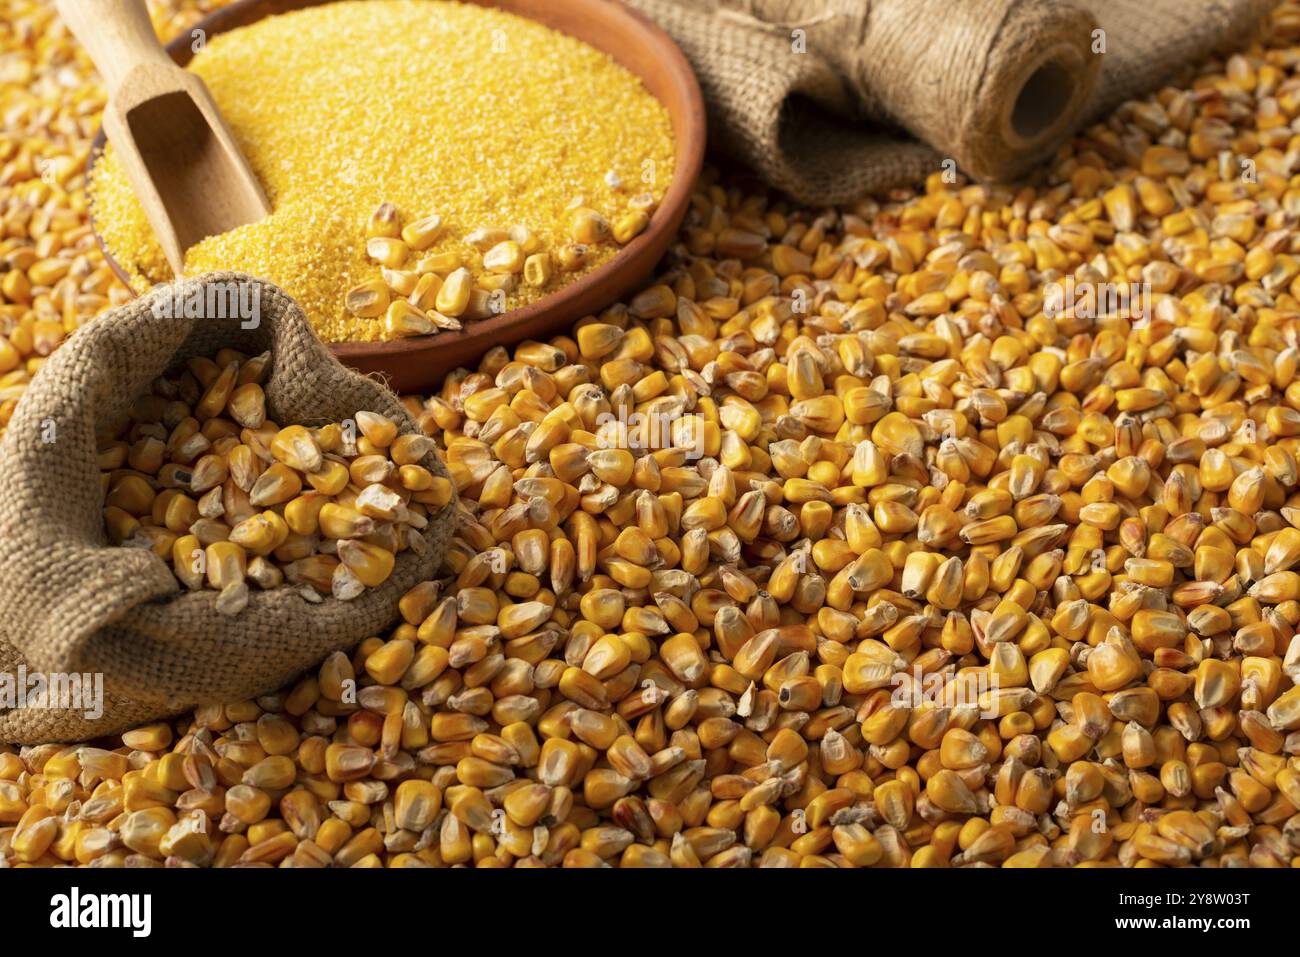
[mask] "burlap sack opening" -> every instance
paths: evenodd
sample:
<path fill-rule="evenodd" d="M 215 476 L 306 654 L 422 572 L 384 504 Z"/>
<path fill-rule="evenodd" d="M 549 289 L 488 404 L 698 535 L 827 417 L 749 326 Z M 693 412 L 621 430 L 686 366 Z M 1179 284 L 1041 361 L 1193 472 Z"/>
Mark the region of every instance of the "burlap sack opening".
<path fill-rule="evenodd" d="M 625 0 L 674 37 L 696 69 L 708 106 L 712 143 L 754 169 L 765 181 L 806 205 L 840 205 L 900 186 L 915 186 L 949 159 L 975 179 L 999 181 L 1020 177 L 1048 158 L 1077 128 L 1197 64 L 1217 49 L 1240 44 L 1277 0 Z"/>
<path fill-rule="evenodd" d="M 230 347 L 253 355 L 269 350 L 273 358 L 264 386 L 271 420 L 317 426 L 368 410 L 391 416 L 405 432 L 416 427 L 397 398 L 380 383 L 343 367 L 316 338 L 298 306 L 279 287 L 236 273 L 223 271 L 164 288 L 91 321 L 48 359 L 19 403 L 0 448 L 0 673 L 102 673 L 107 692 L 103 716 L 89 721 L 80 710 L 23 709 L 0 713 L 0 741 L 24 743 L 77 740 L 118 732 L 144 720 L 176 714 L 202 702 L 242 699 L 272 690 L 329 654 L 380 632 L 397 618 L 397 599 L 412 586 L 435 575 L 453 528 L 454 503 L 432 518 L 420 537 L 427 547 L 401 552 L 391 578 L 353 600 L 310 603 L 289 586 L 264 592 L 253 587 L 248 607 L 237 617 L 215 611 L 216 591 L 185 592 L 164 562 L 150 552 L 109 546 L 104 535 L 96 434 L 98 427 L 124 414 L 155 378 L 186 359 Z M 152 309 L 159 297 L 202 293 L 216 283 L 249 283 L 260 297 L 260 322 L 252 329 L 241 328 L 241 318 L 157 318 Z M 445 477 L 445 469 L 432 454 L 422 464 Z"/>

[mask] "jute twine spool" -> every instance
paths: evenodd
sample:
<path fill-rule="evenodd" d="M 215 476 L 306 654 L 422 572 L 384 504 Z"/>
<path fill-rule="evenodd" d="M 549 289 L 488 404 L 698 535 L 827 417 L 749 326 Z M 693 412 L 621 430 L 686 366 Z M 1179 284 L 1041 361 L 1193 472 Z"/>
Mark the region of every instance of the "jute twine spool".
<path fill-rule="evenodd" d="M 708 100 L 714 142 L 754 167 L 768 182 L 808 205 L 839 204 L 901 185 L 913 185 L 948 161 L 978 180 L 1006 180 L 1021 176 L 1052 154 L 1081 124 L 1202 59 L 1220 45 L 1240 42 L 1274 0 L 626 0 L 666 29 L 692 60 Z"/>

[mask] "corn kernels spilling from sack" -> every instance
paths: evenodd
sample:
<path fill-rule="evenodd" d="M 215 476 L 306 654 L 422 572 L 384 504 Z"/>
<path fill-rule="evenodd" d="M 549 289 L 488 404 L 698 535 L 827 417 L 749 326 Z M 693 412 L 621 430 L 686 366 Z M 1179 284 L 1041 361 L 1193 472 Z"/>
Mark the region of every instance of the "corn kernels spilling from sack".
<path fill-rule="evenodd" d="M 113 544 L 149 549 L 171 564 L 180 583 L 192 590 L 206 587 L 219 590 L 218 609 L 236 615 L 248 604 L 250 582 L 263 590 L 289 583 L 317 602 L 324 593 L 345 601 L 383 583 L 391 574 L 397 554 L 408 547 L 428 521 L 428 507 L 441 508 L 451 500 L 451 483 L 419 464 L 433 450 L 434 442 L 423 435 L 399 434 L 397 425 L 384 415 L 360 410 L 352 420 L 318 427 L 280 426 L 268 418 L 262 382 L 271 354 L 250 357 L 225 349 L 213 359 L 193 358 L 184 373 L 155 380 L 151 393 L 136 401 L 120 431 L 100 448 L 106 530 Z"/>

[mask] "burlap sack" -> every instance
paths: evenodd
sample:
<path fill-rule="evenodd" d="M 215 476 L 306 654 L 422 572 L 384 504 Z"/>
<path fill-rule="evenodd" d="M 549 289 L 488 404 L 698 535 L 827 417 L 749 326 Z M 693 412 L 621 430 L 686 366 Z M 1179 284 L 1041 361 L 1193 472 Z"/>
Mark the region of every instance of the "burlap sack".
<path fill-rule="evenodd" d="M 949 159 L 977 180 L 1008 180 L 1022 175 L 1050 155 L 1081 125 L 1200 61 L 1221 45 L 1241 42 L 1276 0 L 625 0 L 671 34 L 694 65 L 707 101 L 713 142 L 746 163 L 770 183 L 806 205 L 835 205 L 898 186 L 915 185 Z"/>
<path fill-rule="evenodd" d="M 296 303 L 277 287 L 237 273 L 214 273 L 179 285 L 182 292 L 214 282 L 250 282 L 260 291 L 260 324 L 243 330 L 239 319 L 159 319 L 152 306 L 171 286 L 96 318 L 68 340 L 35 376 L 11 420 L 0 448 L 0 673 L 102 673 L 108 694 L 102 717 L 89 721 L 82 710 L 16 709 L 0 714 L 0 741 L 23 743 L 79 740 L 117 732 L 145 720 L 179 713 L 201 702 L 244 699 L 274 689 L 331 653 L 378 633 L 395 620 L 399 595 L 436 572 L 453 528 L 454 503 L 432 518 L 421 538 L 426 547 L 402 551 L 389 581 L 349 602 L 328 598 L 314 605 L 290 586 L 265 592 L 253 588 L 248 607 L 236 617 L 215 611 L 216 591 L 185 592 L 164 562 L 148 551 L 106 545 L 95 433 L 123 414 L 155 378 L 184 359 L 230 347 L 255 355 L 270 350 L 273 362 L 264 385 L 271 420 L 317 426 L 368 410 L 391 416 L 407 432 L 415 427 L 399 400 L 382 385 L 342 366 L 315 337 Z M 435 455 L 422 464 L 446 476 Z"/>

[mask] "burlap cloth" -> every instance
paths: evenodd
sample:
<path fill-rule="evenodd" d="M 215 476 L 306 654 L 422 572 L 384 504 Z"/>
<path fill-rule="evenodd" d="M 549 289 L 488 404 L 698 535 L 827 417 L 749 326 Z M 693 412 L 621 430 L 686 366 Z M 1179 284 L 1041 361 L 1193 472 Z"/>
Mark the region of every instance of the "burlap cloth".
<path fill-rule="evenodd" d="M 321 425 L 369 410 L 391 416 L 405 432 L 416 427 L 396 397 L 379 383 L 342 366 L 316 338 L 297 305 L 280 288 L 237 273 L 213 273 L 182 284 L 183 289 L 209 282 L 252 282 L 261 288 L 261 320 L 256 329 L 242 330 L 239 319 L 158 319 L 151 310 L 160 290 L 92 320 L 49 358 L 21 399 L 0 447 L 0 673 L 102 673 L 107 694 L 102 718 L 87 721 L 82 710 L 18 709 L 0 713 L 0 741 L 20 743 L 85 740 L 212 701 L 241 700 L 274 689 L 329 654 L 380 632 L 397 617 L 397 600 L 409 587 L 434 576 L 453 530 L 454 503 L 432 518 L 421 536 L 427 547 L 400 552 L 391 578 L 353 600 L 310 603 L 290 586 L 263 592 L 253 586 L 248 608 L 233 618 L 215 611 L 216 591 L 185 592 L 162 559 L 145 550 L 107 546 L 103 526 L 97 433 L 122 416 L 155 378 L 186 358 L 231 347 L 253 355 L 269 350 L 273 359 L 265 384 L 269 418 L 281 424 Z M 421 464 L 447 475 L 433 453 Z"/>
<path fill-rule="evenodd" d="M 747 163 L 769 183 L 807 205 L 835 205 L 898 186 L 915 185 L 949 161 L 978 180 L 1017 178 L 1048 157 L 1080 126 L 1199 62 L 1221 45 L 1237 44 L 1247 35 L 1276 0 L 625 0 L 632 7 L 660 24 L 679 44 L 695 68 L 707 101 L 713 143 Z"/>

